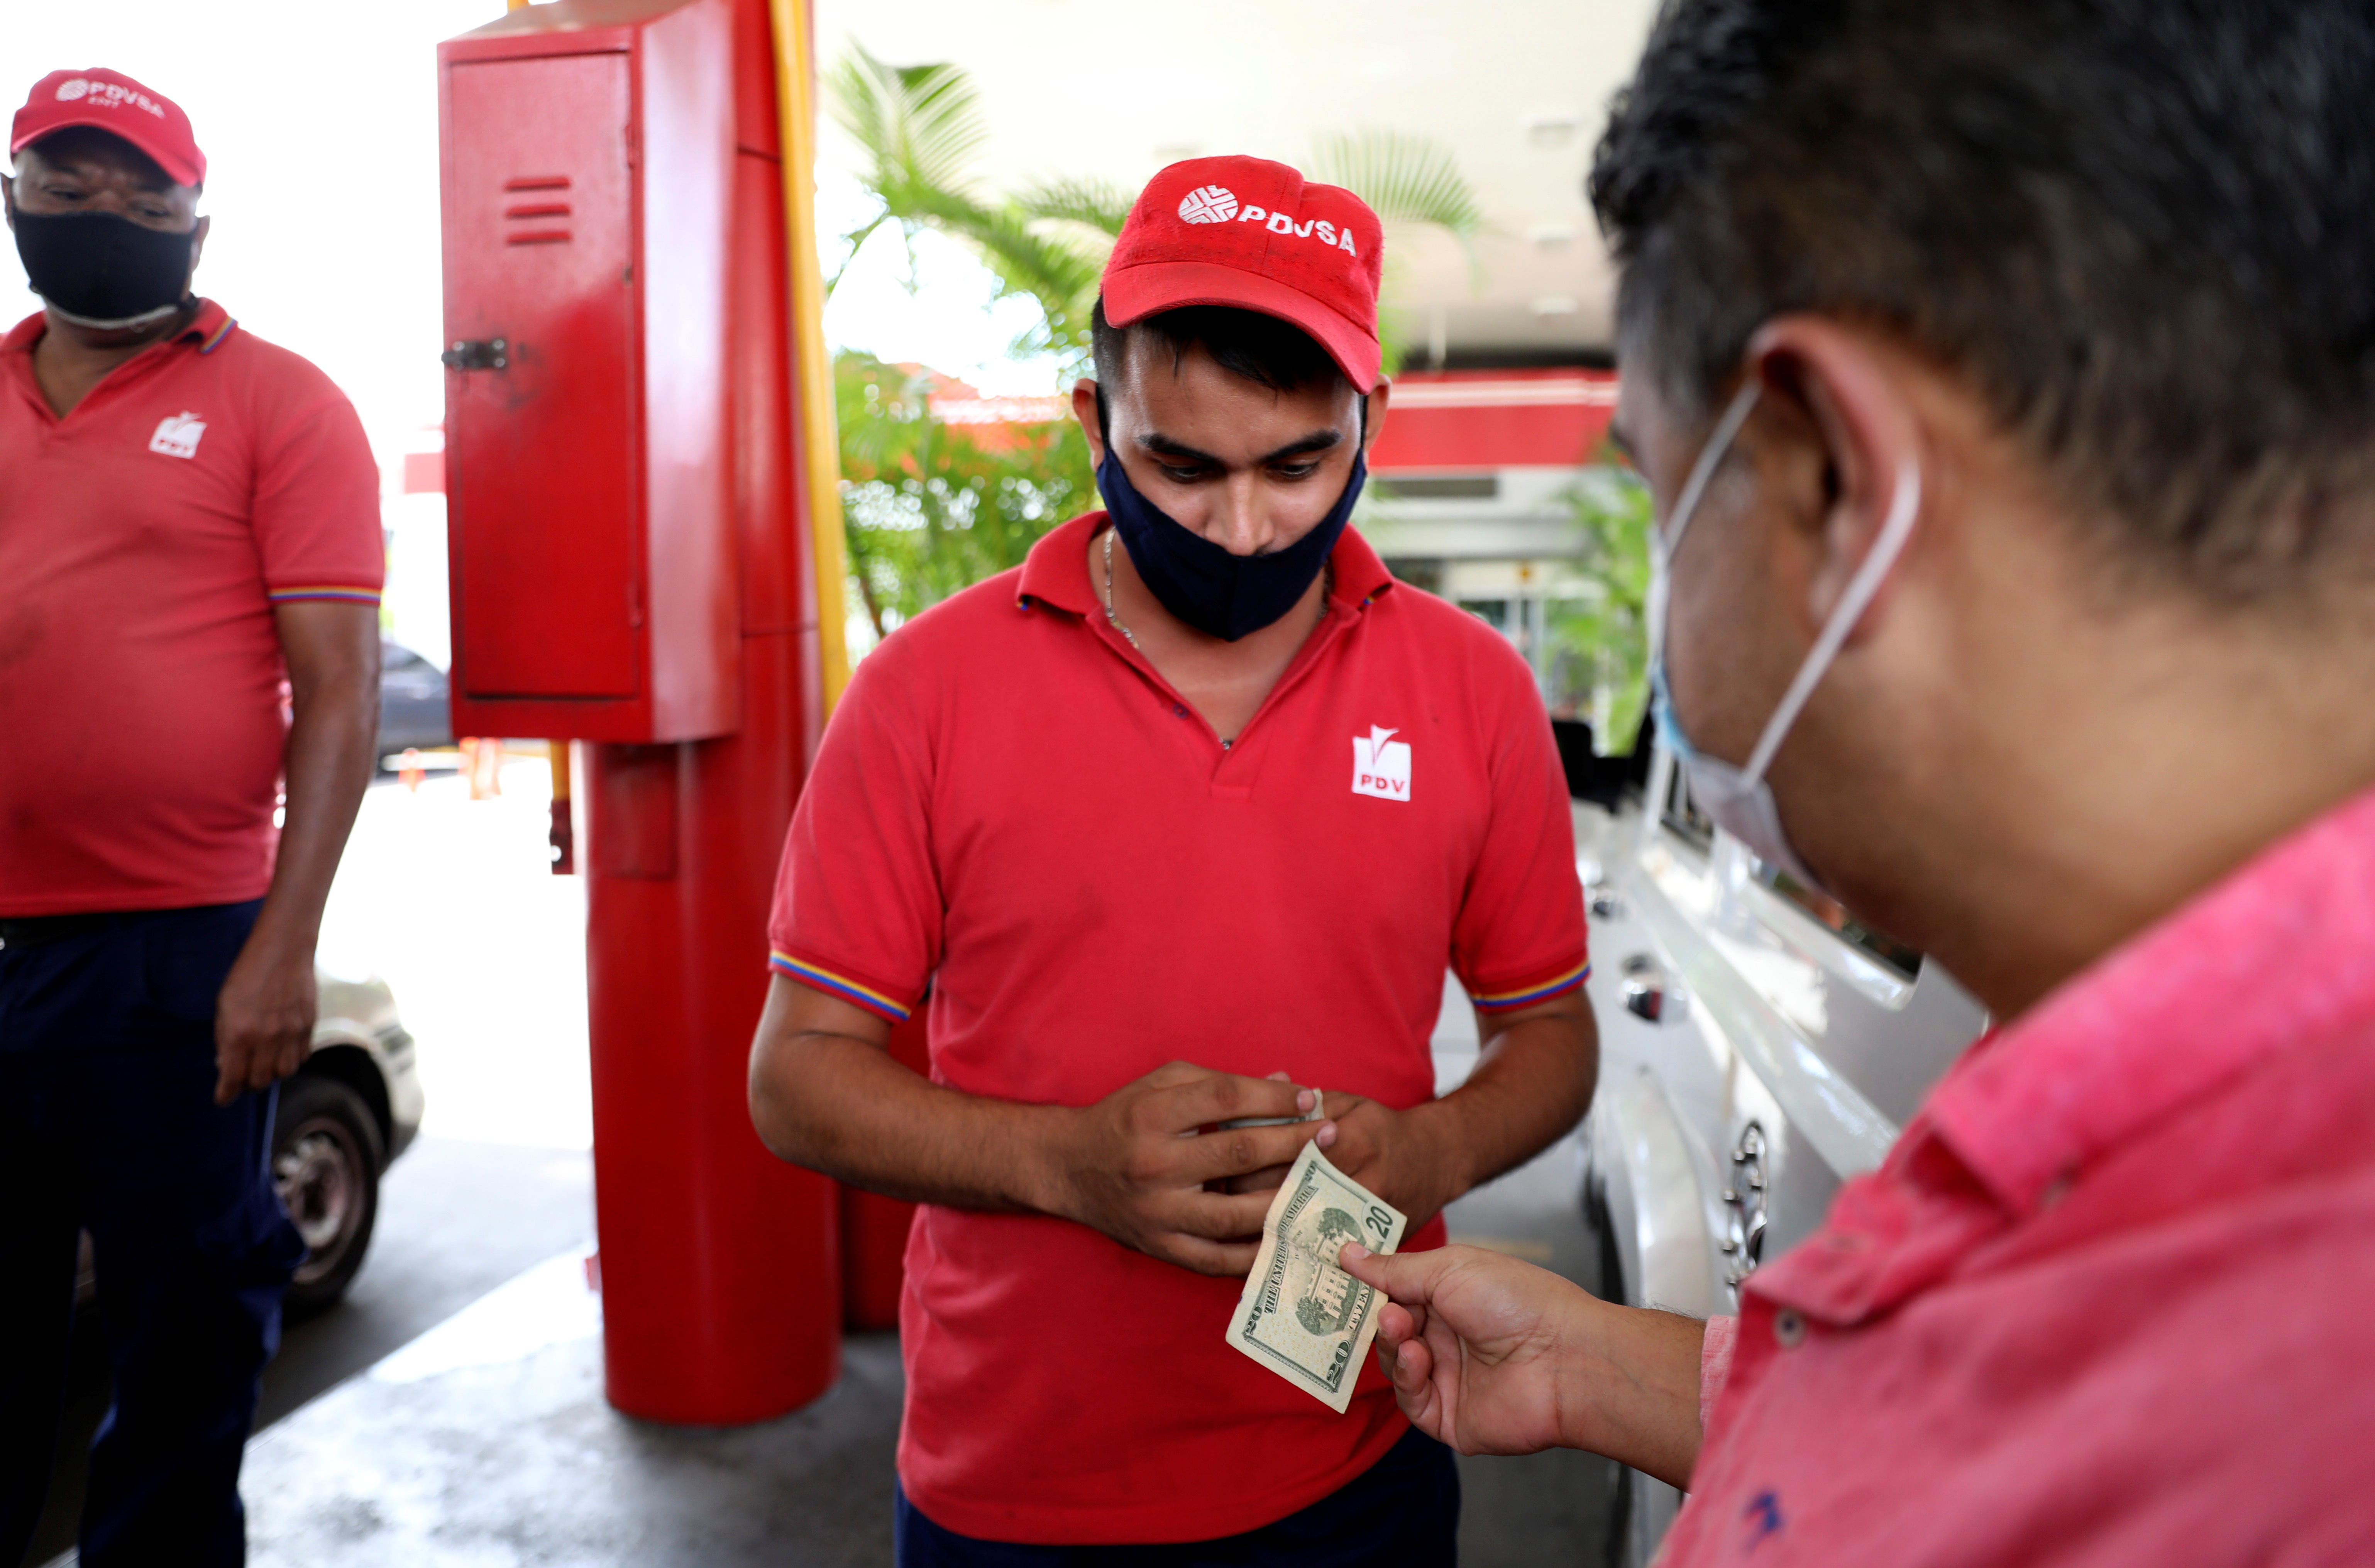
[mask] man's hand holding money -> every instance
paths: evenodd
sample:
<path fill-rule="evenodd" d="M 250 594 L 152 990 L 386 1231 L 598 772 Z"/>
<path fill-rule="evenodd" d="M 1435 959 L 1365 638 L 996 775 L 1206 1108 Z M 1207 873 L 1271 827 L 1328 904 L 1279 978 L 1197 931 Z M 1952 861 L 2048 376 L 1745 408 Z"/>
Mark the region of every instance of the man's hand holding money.
<path fill-rule="evenodd" d="M 1326 1098 L 1327 1123 L 1316 1137 L 1319 1147 L 1335 1168 L 1404 1213 L 1412 1231 L 1424 1224 L 1470 1185 L 1461 1174 L 1440 1102 L 1428 1102 L 1401 1112 L 1359 1096 L 1329 1091 Z"/>
<path fill-rule="evenodd" d="M 1290 1119 L 1275 1125 L 1220 1128 L 1223 1122 L 1305 1116 L 1317 1104 L 1316 1091 L 1276 1079 L 1247 1079 L 1175 1061 L 1070 1114 L 1070 1125 L 1057 1141 L 1046 1210 L 1090 1226 L 1143 1253 L 1199 1273 L 1243 1277 L 1253 1264 L 1270 1194 L 1223 1190 L 1227 1185 L 1276 1166 L 1282 1173 L 1321 1124 Z"/>
<path fill-rule="evenodd" d="M 1354 1241 L 1341 1246 L 1339 1267 L 1391 1299 L 1378 1310 L 1376 1351 L 1405 1416 L 1423 1431 L 1465 1454 L 1521 1454 L 1561 1445 L 1598 1452 L 1686 1489 L 1701 1439 L 1698 1400 L 1703 1323 L 1680 1315 L 1603 1303 L 1559 1276 L 1497 1253 L 1459 1245 L 1408 1256 L 1387 1256 Z"/>

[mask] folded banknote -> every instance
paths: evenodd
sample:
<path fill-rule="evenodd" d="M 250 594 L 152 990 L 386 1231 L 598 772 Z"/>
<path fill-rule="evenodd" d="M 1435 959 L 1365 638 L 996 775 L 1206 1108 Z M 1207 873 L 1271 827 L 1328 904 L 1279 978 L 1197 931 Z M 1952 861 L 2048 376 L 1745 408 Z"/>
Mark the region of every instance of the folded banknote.
<path fill-rule="evenodd" d="M 1373 1252 L 1389 1254 L 1397 1250 L 1406 1224 L 1404 1216 L 1337 1170 L 1314 1143 L 1306 1143 L 1268 1209 L 1260 1249 L 1229 1326 L 1228 1341 L 1236 1349 L 1341 1413 L 1346 1409 L 1364 1359 L 1374 1338 L 1381 1295 L 1342 1270 L 1337 1260 L 1343 1243 L 1355 1240 Z"/>

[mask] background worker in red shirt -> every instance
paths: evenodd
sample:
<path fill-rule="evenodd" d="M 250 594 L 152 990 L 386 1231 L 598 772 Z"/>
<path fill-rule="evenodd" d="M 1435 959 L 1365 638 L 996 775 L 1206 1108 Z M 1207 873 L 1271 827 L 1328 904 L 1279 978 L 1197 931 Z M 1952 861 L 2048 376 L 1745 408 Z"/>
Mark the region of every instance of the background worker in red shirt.
<path fill-rule="evenodd" d="M 2358 0 L 2136 6 L 2111 0 L 1939 0 L 1814 10 L 1784 0 L 1682 0 L 1666 7 L 1601 147 L 1591 191 L 1621 263 L 1622 428 L 1664 513 L 1666 730 L 1702 804 L 1770 863 L 1793 866 L 1968 984 L 1999 1022 L 1931 1094 L 1881 1169 L 1844 1187 L 1823 1230 L 1749 1279 L 1738 1317 L 1699 1322 L 1597 1303 L 1542 1271 L 1466 1249 L 1347 1264 L 1393 1294 L 1378 1342 L 1413 1420 L 1471 1452 L 1593 1447 L 1690 1490 L 1660 1559 L 1669 1565 L 2360 1564 L 2375 1561 L 2375 1349 L 2366 1326 L 2375 1279 L 2375 13 Z"/>
<path fill-rule="evenodd" d="M 1387 400 L 1375 327 L 1379 224 L 1357 198 L 1271 162 L 1232 157 L 1172 165 L 1146 186 L 1109 262 L 1095 324 L 1098 374 L 1073 393 L 1109 508 L 1056 528 L 1023 565 L 926 612 L 867 658 L 833 720 L 788 838 L 772 931 L 778 973 L 752 1054 L 751 1102 L 759 1132 L 782 1157 L 924 1205 L 909 1239 L 901 1333 L 907 1374 L 896 1535 L 903 1564 L 1067 1562 L 1072 1546 L 1112 1548 L 1114 1562 L 1450 1562 L 1459 1493 L 1449 1453 L 1408 1431 L 1373 1368 L 1341 1417 L 1223 1343 L 1271 1190 L 1306 1139 L 1410 1217 L 1412 1247 L 1440 1245 L 1444 1204 L 1559 1138 L 1587 1108 L 1596 1065 L 1569 805 L 1541 701 L 1524 663 L 1481 621 L 1393 580 L 1347 521 Z M 1477 1001 L 1485 1051 L 1467 1085 L 1436 1100 L 1428 1044 L 1449 965 Z M 930 985 L 930 1079 L 894 1062 L 884 1044 Z M 1227 1119 L 1292 1115 L 1325 1091 L 1324 1123 L 1199 1133 Z"/>
<path fill-rule="evenodd" d="M 93 1449 L 81 1540 L 82 1563 L 234 1563 L 244 1557 L 237 1475 L 262 1368 L 277 1345 L 280 1296 L 304 1248 L 279 1208 L 266 1163 L 276 1083 L 307 1055 L 315 1011 L 314 939 L 332 877 L 373 763 L 382 558 L 375 466 L 353 409 L 319 370 L 241 331 L 220 307 L 189 293 L 207 221 L 195 214 L 206 165 L 180 108 L 127 77 L 91 69 L 45 77 L 13 119 L 6 217 L 42 310 L 0 339 L 0 1562 L 20 1558 L 38 1519 L 61 1412 L 79 1228 L 91 1232 L 115 1400 Z M 286 828 L 272 819 L 285 774 Z"/>

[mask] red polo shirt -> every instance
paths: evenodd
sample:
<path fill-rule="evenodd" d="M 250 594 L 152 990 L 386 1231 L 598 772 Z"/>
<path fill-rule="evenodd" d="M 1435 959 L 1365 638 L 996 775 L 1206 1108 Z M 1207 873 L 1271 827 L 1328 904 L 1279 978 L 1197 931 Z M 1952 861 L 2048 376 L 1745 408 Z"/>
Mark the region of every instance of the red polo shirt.
<path fill-rule="evenodd" d="M 1975 1568 L 2129 1568 L 2133 1565 L 2375 1563 L 2375 1346 L 2367 1331 L 2375 1263 L 2375 791 L 2295 834 L 2097 964 L 1969 1054 L 1936 1089 L 1881 1169 L 1844 1187 L 1824 1230 L 1753 1277 L 1739 1321 L 1710 1325 L 1707 1440 L 1662 1561 L 1668 1563 Z"/>
<path fill-rule="evenodd" d="M 117 367 L 63 419 L 53 414 L 34 378 L 30 354 L 45 325 L 38 313 L 0 339 L 0 916 L 168 908 L 244 901 L 267 890 L 276 841 L 272 823 L 286 734 L 283 663 L 273 603 L 322 597 L 376 605 L 384 570 L 376 467 L 356 414 L 339 390 L 310 362 L 243 332 L 210 301 L 188 329 Z"/>
<path fill-rule="evenodd" d="M 1400 1109 L 1432 1098 L 1431 1037 L 1447 963 L 1477 997 L 1512 1008 L 1580 984 L 1586 944 L 1567 795 L 1531 675 L 1502 639 L 1470 615 L 1394 582 L 1357 533 L 1342 536 L 1325 618 L 1231 750 L 1103 618 L 1085 561 L 1100 513 L 1047 535 L 1023 566 L 953 597 L 892 635 L 861 665 L 828 730 L 789 834 L 771 932 L 778 970 L 896 1020 L 930 984 L 932 1079 L 975 1095 L 1082 1106 L 1173 1060 L 1353 1091 Z M 901 1330 L 907 1378 L 899 1470 L 914 1503 L 939 1525 L 975 1538 L 1046 1544 L 1199 1540 L 1254 1528 L 1317 1501 L 1375 1463 L 1404 1426 L 1374 1364 L 1342 1417 L 1226 1348 L 1224 1331 L 1242 1282 L 1191 1274 L 1061 1220 L 924 1207 L 910 1235 Z M 1439 1220 L 1406 1244 L 1440 1245 Z"/>

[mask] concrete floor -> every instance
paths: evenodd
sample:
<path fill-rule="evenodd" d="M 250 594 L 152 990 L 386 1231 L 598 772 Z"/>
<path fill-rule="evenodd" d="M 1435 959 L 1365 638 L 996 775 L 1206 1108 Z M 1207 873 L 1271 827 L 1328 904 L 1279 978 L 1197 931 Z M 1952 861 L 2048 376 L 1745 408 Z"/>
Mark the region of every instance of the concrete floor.
<path fill-rule="evenodd" d="M 628 1420 L 602 1402 L 598 1305 L 585 1288 L 580 1254 L 560 1254 L 270 1429 L 251 1446 L 245 1477 L 253 1563 L 259 1568 L 549 1565 L 553 1568 L 739 1568 L 762 1564 L 865 1568 L 891 1563 L 890 1494 L 902 1388 L 895 1336 L 866 1334 L 847 1341 L 843 1380 L 818 1403 L 772 1423 L 730 1430 L 678 1430 Z M 1462 1560 L 1471 1568 L 1595 1562 L 1607 1536 L 1614 1468 L 1587 1455 L 1552 1454 L 1519 1459 L 1463 1459 Z M 1454 1236 L 1512 1252 L 1590 1281 L 1597 1253 L 1573 1206 L 1576 1151 L 1569 1142 L 1454 1208 Z"/>
<path fill-rule="evenodd" d="M 267 1427 L 251 1445 L 242 1486 L 250 1510 L 251 1561 L 261 1568 L 423 1568 L 804 1565 L 878 1565 L 891 1562 L 890 1495 L 902 1387 L 895 1336 L 853 1337 L 840 1384 L 815 1405 L 770 1424 L 724 1431 L 662 1428 L 620 1416 L 602 1400 L 598 1303 L 583 1282 L 588 1168 L 583 1154 L 428 1140 L 391 1172 L 374 1252 L 347 1304 L 298 1326 L 266 1382 Z M 1556 1453 L 1520 1458 L 1463 1458 L 1462 1562 L 1470 1568 L 1602 1562 L 1614 1485 L 1614 1467 L 1588 1455 Z M 1596 1287 L 1598 1250 L 1578 1212 L 1579 1149 L 1568 1138 L 1531 1163 L 1462 1199 L 1447 1214 L 1455 1238 L 1507 1251 Z M 1448 1008 L 1437 1064 L 1446 1086 L 1463 1078 L 1474 1048 Z M 78 1468 L 56 1488 L 57 1527 L 31 1563 L 68 1543 Z M 86 1391 L 84 1435 L 99 1407 L 96 1389 Z"/>
<path fill-rule="evenodd" d="M 370 1253 L 346 1301 L 315 1319 L 288 1326 L 280 1353 L 264 1377 L 259 1427 L 277 1422 L 545 1258 L 584 1242 L 592 1233 L 591 1157 L 585 1151 L 492 1145 L 424 1138 L 392 1166 L 383 1184 L 381 1210 Z M 73 1386 L 45 1514 L 25 1564 L 44 1564 L 73 1545 L 80 1506 L 89 1439 L 105 1409 L 108 1389 L 94 1321 L 77 1333 Z"/>

